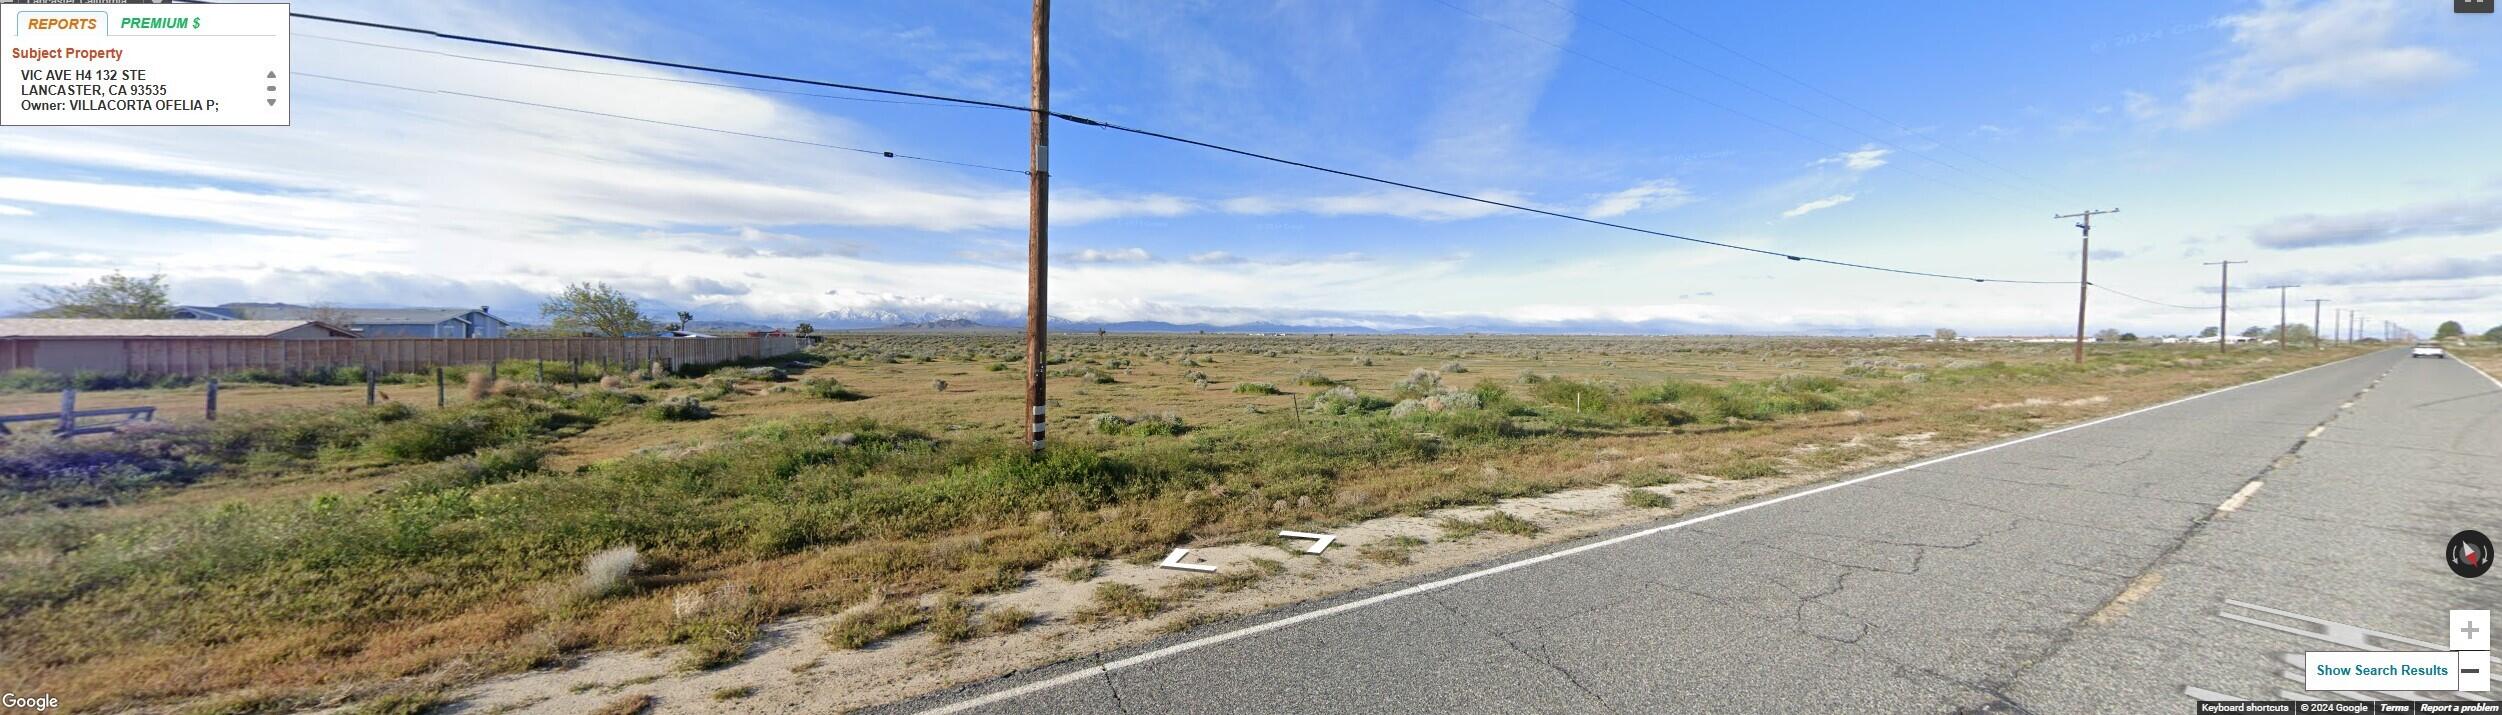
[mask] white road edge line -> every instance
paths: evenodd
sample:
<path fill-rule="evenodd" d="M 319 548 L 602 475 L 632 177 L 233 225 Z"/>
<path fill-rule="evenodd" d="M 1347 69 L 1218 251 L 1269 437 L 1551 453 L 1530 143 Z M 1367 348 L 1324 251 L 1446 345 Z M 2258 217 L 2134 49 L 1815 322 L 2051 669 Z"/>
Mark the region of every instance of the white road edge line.
<path fill-rule="evenodd" d="M 1748 511 L 2027 442 L 2085 428 L 2382 353 L 2375 351 L 2335 361 L 2189 396 L 2126 412 L 1993 444 L 1667 524 L 1450 577 L 1174 645 L 989 694 L 919 711 L 917 715 L 946 715 L 1013 699 L 1205 647 L 1283 628 L 1585 552 L 1619 544 Z"/>

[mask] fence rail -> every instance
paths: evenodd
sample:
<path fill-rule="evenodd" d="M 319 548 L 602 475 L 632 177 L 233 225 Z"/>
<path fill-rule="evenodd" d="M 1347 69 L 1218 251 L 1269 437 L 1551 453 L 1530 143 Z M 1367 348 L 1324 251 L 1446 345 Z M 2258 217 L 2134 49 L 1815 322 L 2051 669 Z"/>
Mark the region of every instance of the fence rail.
<path fill-rule="evenodd" d="M 309 340 L 246 338 L 103 339 L 76 338 L 0 339 L 0 370 L 32 368 L 65 374 L 88 371 L 135 376 L 175 376 L 196 378 L 252 370 L 283 372 L 359 366 L 390 372 L 413 372 L 441 366 L 521 360 L 638 366 L 657 361 L 673 365 L 719 363 L 799 352 L 803 343 L 793 336 L 717 338 L 568 338 L 412 339 L 384 338 Z"/>

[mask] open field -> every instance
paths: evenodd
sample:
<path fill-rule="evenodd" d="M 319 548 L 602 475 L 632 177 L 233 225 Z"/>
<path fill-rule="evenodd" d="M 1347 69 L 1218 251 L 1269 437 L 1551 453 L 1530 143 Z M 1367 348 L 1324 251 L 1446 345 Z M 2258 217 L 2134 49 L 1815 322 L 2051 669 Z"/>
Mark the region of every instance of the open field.
<path fill-rule="evenodd" d="M 2086 366 L 2068 365 L 2066 345 L 1767 338 L 1064 336 L 1054 341 L 1050 454 L 1022 455 L 1019 344 L 1012 335 L 835 334 L 784 381 L 740 371 L 566 390 L 521 383 L 454 385 L 452 407 L 435 410 L 431 385 L 386 387 L 400 405 L 362 408 L 362 387 L 230 388 L 218 423 L 198 421 L 196 389 L 93 392 L 93 405 L 165 405 L 168 425 L 64 446 L 21 439 L 1 454 L 0 669 L 76 708 L 242 713 L 469 700 L 494 709 L 569 712 L 656 693 L 660 710 L 702 711 L 722 697 L 852 708 L 1144 638 L 1251 609 L 1336 592 L 1607 526 L 1668 515 L 2324 362 L 2354 352 L 2095 344 Z M 1277 528 L 1341 532 L 1343 548 L 1309 563 L 1266 543 Z M 1185 578 L 1147 566 L 1178 545 L 1231 565 L 1217 576 Z M 42 412 L 53 397 L 0 397 L 0 412 Z"/>

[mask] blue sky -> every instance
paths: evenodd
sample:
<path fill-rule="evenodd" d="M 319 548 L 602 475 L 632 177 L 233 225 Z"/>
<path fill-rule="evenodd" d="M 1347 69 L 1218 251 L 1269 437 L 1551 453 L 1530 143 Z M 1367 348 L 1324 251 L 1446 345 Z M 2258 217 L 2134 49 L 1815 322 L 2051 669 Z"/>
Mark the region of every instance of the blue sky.
<path fill-rule="evenodd" d="M 1537 207 L 1784 252 L 1948 273 L 2072 280 L 2076 231 L 2050 214 L 2121 206 L 2096 224 L 2096 282 L 2169 304 L 2213 305 L 2216 259 L 2235 258 L 2235 324 L 2274 320 L 2272 282 L 2428 331 L 2439 320 L 2502 324 L 2502 131 L 2495 131 L 2502 24 L 2427 1 L 2185 2 L 2116 7 L 2079 4 L 1667 3 L 1654 0 L 1411 0 L 1312 2 L 1061 0 L 1054 21 L 1054 109 Z M 1022 312 L 1023 177 L 496 101 L 488 97 L 1015 169 L 1024 167 L 1025 118 L 1019 112 L 807 97 L 844 93 L 536 54 L 298 20 L 292 128 L 0 129 L 0 292 L 120 271 L 168 274 L 181 302 L 280 301 L 350 305 L 486 305 L 532 320 L 539 297 L 570 281 L 607 281 L 639 295 L 656 311 L 833 325 Z M 1054 314 L 1068 320 L 1725 332 L 2057 332 L 2073 320 L 2074 288 L 1930 280 L 1804 264 L 1511 212 L 1065 123 L 1054 126 Z M 300 11 L 1020 104 L 1027 83 L 1025 6 L 1006 2 L 834 3 L 306 3 Z M 2155 334 L 2195 331 L 2214 314 L 2096 294 L 2092 325 Z M 435 53 L 737 86 L 725 87 L 523 67 Z"/>

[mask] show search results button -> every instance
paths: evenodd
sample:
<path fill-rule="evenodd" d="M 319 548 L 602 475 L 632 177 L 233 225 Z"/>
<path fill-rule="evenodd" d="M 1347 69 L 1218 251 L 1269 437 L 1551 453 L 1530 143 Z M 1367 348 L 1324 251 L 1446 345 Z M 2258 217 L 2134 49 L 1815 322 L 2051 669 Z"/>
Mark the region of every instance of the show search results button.
<path fill-rule="evenodd" d="M 2349 691 L 2456 691 L 2459 687 L 2459 653 L 2449 651 L 2362 651 L 2356 652 L 2314 651 L 2305 653 L 2305 686 L 2306 690 Z"/>

